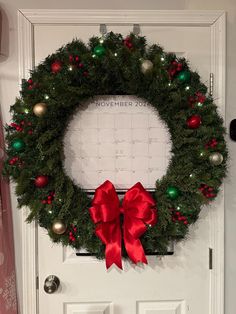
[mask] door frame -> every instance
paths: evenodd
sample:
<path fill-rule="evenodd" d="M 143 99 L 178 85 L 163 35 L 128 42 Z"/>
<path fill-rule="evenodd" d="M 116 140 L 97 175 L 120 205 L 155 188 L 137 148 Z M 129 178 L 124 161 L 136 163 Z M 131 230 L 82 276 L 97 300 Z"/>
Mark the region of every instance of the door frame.
<path fill-rule="evenodd" d="M 220 103 L 222 108 L 221 113 L 224 118 L 225 114 L 225 92 L 226 46 L 226 15 L 224 11 L 157 10 L 97 10 L 31 9 L 18 9 L 18 34 L 19 90 L 21 83 L 21 79 L 29 77 L 29 69 L 32 69 L 34 64 L 34 26 L 40 24 L 90 24 L 94 25 L 107 24 L 105 25 L 119 24 L 134 25 L 132 24 L 147 25 L 192 26 L 203 26 L 210 27 L 211 31 L 211 71 L 214 75 L 214 96 L 216 104 Z M 23 297 L 22 304 L 24 314 L 38 314 L 37 279 L 37 263 L 38 259 L 37 252 L 37 227 L 35 223 L 28 224 L 24 222 L 29 213 L 29 209 L 25 207 L 22 211 L 22 288 Z M 221 194 L 221 206 L 219 210 L 215 211 L 211 211 L 210 218 L 213 222 L 213 226 L 210 237 L 211 247 L 213 250 L 213 268 L 210 272 L 210 305 L 209 314 L 224 314 L 224 187 Z"/>

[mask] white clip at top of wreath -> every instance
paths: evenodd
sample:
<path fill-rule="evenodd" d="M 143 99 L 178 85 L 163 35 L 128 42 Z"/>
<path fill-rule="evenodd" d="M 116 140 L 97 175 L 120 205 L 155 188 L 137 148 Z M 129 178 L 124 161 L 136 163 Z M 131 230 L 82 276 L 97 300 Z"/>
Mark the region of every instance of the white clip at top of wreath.
<path fill-rule="evenodd" d="M 107 28 L 106 24 L 100 24 L 100 32 L 102 35 L 103 38 L 105 36 L 107 32 Z"/>
<path fill-rule="evenodd" d="M 134 35 L 138 36 L 139 35 L 141 30 L 140 29 L 140 25 L 138 24 L 134 24 L 133 27 L 133 31 Z"/>
<path fill-rule="evenodd" d="M 100 32 L 103 38 L 107 33 L 107 28 L 106 24 L 100 24 Z M 140 25 L 138 24 L 133 24 L 133 32 L 137 37 L 140 33 Z"/>

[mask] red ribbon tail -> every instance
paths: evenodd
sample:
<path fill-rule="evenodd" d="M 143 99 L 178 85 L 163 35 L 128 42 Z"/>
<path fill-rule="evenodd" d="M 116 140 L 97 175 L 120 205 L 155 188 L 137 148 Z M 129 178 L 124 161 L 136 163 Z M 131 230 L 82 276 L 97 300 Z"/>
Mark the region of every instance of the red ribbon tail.
<path fill-rule="evenodd" d="M 112 244 L 108 244 L 107 243 L 105 252 L 106 260 L 106 268 L 108 269 L 114 264 L 119 268 L 122 270 L 123 269 L 122 266 L 121 249 L 121 247 L 116 244 L 118 243 L 110 243 Z"/>
<path fill-rule="evenodd" d="M 128 255 L 131 260 L 134 264 L 136 264 L 140 262 L 144 264 L 148 264 L 143 247 L 140 240 L 133 237 L 125 232 L 124 241 L 125 247 Z"/>
<path fill-rule="evenodd" d="M 96 230 L 96 234 L 100 239 L 106 246 L 105 252 L 106 266 L 107 269 L 111 267 L 114 263 L 115 264 L 121 269 L 122 269 L 122 265 L 121 246 L 121 232 L 119 224 L 119 219 L 118 221 L 111 223 L 104 223 L 97 225 Z"/>

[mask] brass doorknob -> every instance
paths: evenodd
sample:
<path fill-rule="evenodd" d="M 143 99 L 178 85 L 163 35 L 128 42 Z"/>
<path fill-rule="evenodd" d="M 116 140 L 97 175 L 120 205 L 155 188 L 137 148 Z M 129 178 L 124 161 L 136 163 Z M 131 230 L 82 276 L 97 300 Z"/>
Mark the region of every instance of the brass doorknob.
<path fill-rule="evenodd" d="M 49 294 L 51 294 L 55 293 L 58 289 L 60 285 L 60 281 L 58 277 L 54 275 L 50 275 L 45 279 L 44 286 L 44 291 Z"/>

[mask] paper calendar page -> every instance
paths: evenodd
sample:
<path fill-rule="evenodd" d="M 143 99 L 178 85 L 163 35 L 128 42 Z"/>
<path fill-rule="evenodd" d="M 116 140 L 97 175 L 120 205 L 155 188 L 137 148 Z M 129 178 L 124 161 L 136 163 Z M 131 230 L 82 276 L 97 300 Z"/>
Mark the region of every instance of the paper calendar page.
<path fill-rule="evenodd" d="M 97 96 L 83 103 L 80 108 L 74 115 L 68 126 L 64 139 L 65 170 L 75 183 L 87 190 L 94 190 L 107 179 L 111 181 L 117 189 L 127 189 L 139 181 L 148 189 L 154 189 L 156 180 L 165 174 L 169 163 L 171 146 L 170 136 L 167 128 L 163 122 L 159 117 L 158 112 L 146 101 L 135 96 L 125 95 Z"/>

